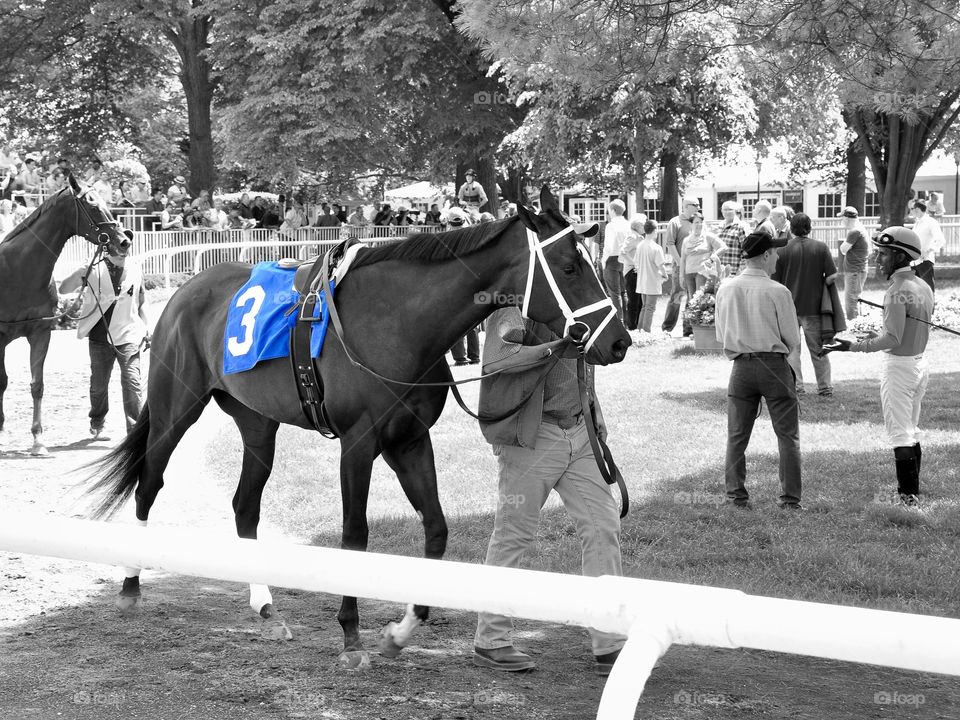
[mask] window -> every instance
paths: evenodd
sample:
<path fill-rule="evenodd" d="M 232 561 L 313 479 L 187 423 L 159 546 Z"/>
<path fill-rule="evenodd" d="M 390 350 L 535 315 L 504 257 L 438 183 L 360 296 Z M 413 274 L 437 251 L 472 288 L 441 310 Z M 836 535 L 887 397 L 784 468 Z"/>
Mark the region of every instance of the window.
<path fill-rule="evenodd" d="M 569 214 L 580 218 L 583 220 L 586 214 L 586 201 L 582 200 L 571 200 L 569 207 Z"/>
<path fill-rule="evenodd" d="M 843 209 L 841 193 L 822 193 L 818 195 L 817 205 L 818 203 L 817 218 L 835 218 Z"/>
<path fill-rule="evenodd" d="M 869 217 L 879 217 L 880 213 L 880 198 L 878 193 L 873 191 L 866 191 L 864 205 L 864 216 Z"/>
<path fill-rule="evenodd" d="M 731 192 L 717 191 L 717 219 L 723 219 L 722 207 L 724 203 L 729 202 L 727 201 L 737 202 L 737 192 Z"/>
<path fill-rule="evenodd" d="M 800 188 L 795 190 L 785 190 L 783 193 L 783 204 L 792 207 L 795 212 L 803 212 L 803 192 Z"/>
<path fill-rule="evenodd" d="M 584 222 L 603 222 L 607 220 L 607 213 L 606 209 L 607 203 L 603 201 L 590 201 L 587 216 L 584 220 Z"/>
<path fill-rule="evenodd" d="M 752 217 L 754 207 L 757 202 L 756 196 L 751 198 L 743 198 L 741 202 L 743 210 L 742 213 L 742 218 L 747 219 Z"/>
<path fill-rule="evenodd" d="M 655 221 L 660 221 L 660 201 L 658 198 L 648 199 L 645 198 L 643 202 L 644 213 L 648 219 Z"/>

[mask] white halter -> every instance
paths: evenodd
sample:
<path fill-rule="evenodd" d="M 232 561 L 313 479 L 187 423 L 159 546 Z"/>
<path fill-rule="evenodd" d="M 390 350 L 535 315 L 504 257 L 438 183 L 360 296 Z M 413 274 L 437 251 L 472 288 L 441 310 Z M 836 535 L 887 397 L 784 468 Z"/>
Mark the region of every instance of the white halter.
<path fill-rule="evenodd" d="M 561 293 L 544 255 L 544 248 L 572 232 L 573 226 L 569 226 L 541 242 L 536 234 L 527 228 L 526 232 L 530 251 L 526 288 L 523 296 L 522 315 L 528 317 L 529 304 L 532 292 L 535 267 L 538 261 L 554 297 L 566 320 L 564 331 L 565 336 L 574 324 L 585 324 L 576 319 L 590 314 L 609 306 L 608 313 L 594 331 L 587 330 L 586 343 L 583 349 L 584 354 L 589 351 L 598 337 L 613 318 L 617 316 L 615 305 L 605 293 L 603 300 L 575 310 L 571 309 Z M 598 289 L 603 293 L 600 281 L 588 252 L 582 243 L 577 243 L 578 250 L 587 262 L 597 282 Z"/>

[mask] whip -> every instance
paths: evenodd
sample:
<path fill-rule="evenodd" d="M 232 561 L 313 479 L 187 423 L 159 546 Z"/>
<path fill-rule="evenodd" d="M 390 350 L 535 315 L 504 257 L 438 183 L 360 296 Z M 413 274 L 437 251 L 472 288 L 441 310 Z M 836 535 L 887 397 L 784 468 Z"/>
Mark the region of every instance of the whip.
<path fill-rule="evenodd" d="M 908 313 L 906 313 L 906 317 L 910 318 L 935 328 L 960 336 L 960 331 L 919 318 Z M 859 298 L 857 302 L 877 308 L 883 309 L 883 305 Z"/>

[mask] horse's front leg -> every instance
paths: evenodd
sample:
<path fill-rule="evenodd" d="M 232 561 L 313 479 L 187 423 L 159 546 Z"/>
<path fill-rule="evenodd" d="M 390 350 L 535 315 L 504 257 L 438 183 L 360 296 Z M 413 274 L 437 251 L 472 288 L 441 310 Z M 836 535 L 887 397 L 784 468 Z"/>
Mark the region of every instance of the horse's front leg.
<path fill-rule="evenodd" d="M 421 518 L 425 534 L 424 556 L 429 559 L 442 559 L 446 546 L 448 529 L 439 500 L 433 450 L 429 434 L 425 432 L 422 436 L 410 442 L 384 449 L 382 453 L 385 460 L 397 475 L 403 489 L 413 507 Z M 410 604 L 407 608 L 404 618 L 398 623 L 391 622 L 382 630 L 379 646 L 382 655 L 395 658 L 409 642 L 416 629 L 428 618 L 429 607 Z"/>
<path fill-rule="evenodd" d="M 366 513 L 372 467 L 377 451 L 373 433 L 354 428 L 340 439 L 342 452 L 340 467 L 343 510 L 343 521 L 341 549 L 366 551 L 368 542 L 368 526 Z M 343 596 L 338 618 L 344 632 L 344 648 L 338 659 L 343 668 L 353 670 L 363 670 L 370 666 L 369 653 L 363 649 L 359 634 L 359 615 L 356 597 Z"/>
<path fill-rule="evenodd" d="M 51 331 L 47 329 L 29 335 L 31 375 L 31 393 L 33 401 L 33 419 L 31 430 L 34 440 L 30 453 L 34 455 L 46 455 L 50 453 L 42 442 L 43 427 L 41 410 L 44 387 L 43 369 L 51 337 Z"/>

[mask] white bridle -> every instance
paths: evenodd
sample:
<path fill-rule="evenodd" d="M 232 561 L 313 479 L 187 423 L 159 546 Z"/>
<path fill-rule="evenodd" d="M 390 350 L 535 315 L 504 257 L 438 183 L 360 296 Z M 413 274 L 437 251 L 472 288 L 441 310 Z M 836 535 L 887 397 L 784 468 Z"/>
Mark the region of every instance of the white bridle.
<path fill-rule="evenodd" d="M 604 299 L 584 307 L 572 310 L 561 293 L 544 255 L 544 248 L 573 232 L 573 227 L 569 226 L 541 242 L 537 234 L 528 229 L 526 231 L 530 253 L 526 285 L 522 305 L 522 315 L 527 318 L 532 291 L 535 268 L 539 262 L 554 297 L 566 320 L 564 331 L 565 336 L 574 324 L 586 325 L 579 318 L 609 307 L 609 311 L 594 331 L 587 328 L 586 335 L 580 340 L 587 343 L 583 346 L 583 353 L 588 352 L 607 325 L 617 314 L 615 307 L 609 297 L 604 293 Z M 588 251 L 582 243 L 577 243 L 578 250 L 587 262 L 597 282 L 598 288 L 603 292 L 601 284 Z"/>

